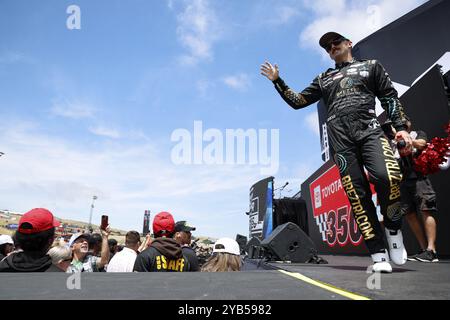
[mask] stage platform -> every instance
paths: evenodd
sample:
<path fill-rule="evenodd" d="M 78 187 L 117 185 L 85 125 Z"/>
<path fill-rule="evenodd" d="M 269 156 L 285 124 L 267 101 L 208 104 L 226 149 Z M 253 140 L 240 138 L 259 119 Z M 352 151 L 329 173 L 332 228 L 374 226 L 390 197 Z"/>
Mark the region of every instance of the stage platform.
<path fill-rule="evenodd" d="M 408 261 L 404 266 L 397 266 L 393 264 L 393 274 L 381 274 L 379 289 L 369 289 L 367 285 L 368 279 L 373 273 L 368 273 L 367 268 L 371 263 L 370 257 L 349 256 L 320 256 L 329 262 L 329 264 L 320 265 L 302 264 L 269 263 L 270 266 L 293 273 L 298 273 L 307 277 L 371 299 L 376 300 L 446 300 L 450 299 L 450 260 L 442 260 L 438 263 L 430 263 L 414 262 Z M 372 286 L 375 284 L 372 280 Z"/>
<path fill-rule="evenodd" d="M 371 261 L 369 257 L 321 256 L 330 263 L 322 265 L 278 263 L 274 262 L 257 264 L 259 261 L 247 261 L 245 271 L 225 273 L 135 273 L 124 274 L 88 273 L 81 274 L 80 289 L 68 290 L 66 283 L 70 275 L 62 273 L 40 273 L 28 274 L 0 273 L 0 300 L 66 300 L 91 299 L 108 300 L 112 299 L 129 300 L 356 300 L 360 299 L 387 300 L 409 299 L 440 300 L 450 300 L 450 260 L 434 263 L 407 262 L 404 266 L 394 268 L 394 273 L 381 275 L 379 281 L 369 281 L 374 286 L 380 285 L 378 289 L 368 289 L 367 282 L 372 273 L 367 273 L 367 267 Z"/>

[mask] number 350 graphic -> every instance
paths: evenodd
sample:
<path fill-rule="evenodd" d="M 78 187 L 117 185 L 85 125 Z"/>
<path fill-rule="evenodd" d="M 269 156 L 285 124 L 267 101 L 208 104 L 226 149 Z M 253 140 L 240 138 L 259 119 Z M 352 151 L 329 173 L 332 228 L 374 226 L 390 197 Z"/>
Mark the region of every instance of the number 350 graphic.
<path fill-rule="evenodd" d="M 359 231 L 357 224 L 351 211 L 347 205 L 336 210 L 332 210 L 328 212 L 326 224 L 327 226 L 326 241 L 331 248 L 337 244 L 341 246 L 345 246 L 351 243 L 356 246 L 360 244 L 362 240 L 362 236 Z"/>

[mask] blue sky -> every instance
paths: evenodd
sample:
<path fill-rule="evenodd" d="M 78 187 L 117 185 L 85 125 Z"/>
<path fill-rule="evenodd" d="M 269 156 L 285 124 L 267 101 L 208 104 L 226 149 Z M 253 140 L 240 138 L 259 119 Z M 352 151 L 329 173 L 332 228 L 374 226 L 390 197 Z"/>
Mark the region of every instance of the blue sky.
<path fill-rule="evenodd" d="M 172 212 L 176 220 L 187 220 L 198 228 L 197 235 L 216 237 L 248 234 L 248 190 L 253 183 L 263 178 L 258 165 L 174 165 L 171 160 L 171 151 L 175 144 L 170 137 L 174 130 L 184 128 L 192 132 L 194 121 L 202 121 L 204 129 L 280 129 L 280 163 L 275 182 L 277 186 L 290 182 L 286 195 L 292 195 L 300 189 L 300 184 L 321 165 L 316 106 L 297 111 L 290 109 L 280 98 L 269 81 L 259 75 L 259 66 L 266 59 L 279 64 L 282 77 L 295 89 L 300 90 L 318 74 L 332 65 L 316 43 L 320 35 L 331 30 L 345 33 L 356 42 L 424 2 L 417 0 L 390 1 L 300 0 L 231 1 L 227 0 L 39 1 L 1 0 L 0 6 L 0 116 L 2 123 L 0 150 L 6 154 L 0 158 L 0 208 L 22 213 L 34 207 L 46 207 L 60 217 L 87 221 L 92 197 L 98 195 L 93 219 L 96 223 L 102 214 L 109 214 L 112 227 L 141 230 L 144 210 Z M 81 30 L 69 30 L 66 25 L 68 5 L 77 5 L 81 11 Z"/>

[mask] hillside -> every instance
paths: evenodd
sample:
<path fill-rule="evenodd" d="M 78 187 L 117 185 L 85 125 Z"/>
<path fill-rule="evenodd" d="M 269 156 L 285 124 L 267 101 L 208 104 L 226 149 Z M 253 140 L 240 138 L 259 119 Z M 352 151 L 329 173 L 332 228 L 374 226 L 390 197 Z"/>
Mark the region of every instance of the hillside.
<path fill-rule="evenodd" d="M 10 224 L 18 224 L 22 214 L 9 212 L 9 211 L 0 210 L 0 234 L 14 235 L 15 230 L 7 229 L 6 226 Z M 56 217 L 70 234 L 78 232 L 87 232 L 88 228 L 88 223 L 80 221 L 74 220 L 65 219 Z M 124 244 L 127 231 L 113 228 L 111 232 L 110 238 L 116 239 L 119 244 Z M 198 243 L 203 243 L 208 245 L 215 242 L 216 239 L 201 236 L 197 237 L 193 236 L 193 240 L 198 239 Z M 99 232 L 99 225 L 92 224 L 92 228 L 94 229 L 94 232 Z"/>
<path fill-rule="evenodd" d="M 22 214 L 14 213 L 9 212 L 0 210 L 0 234 L 4 234 L 13 235 L 16 230 L 9 229 L 5 227 L 8 225 L 13 224 L 17 224 L 21 218 Z M 88 231 L 88 223 L 80 221 L 65 219 L 56 217 L 61 223 L 69 233 L 84 232 Z M 113 228 L 111 231 L 111 235 L 110 238 L 116 239 L 119 243 L 123 243 L 125 235 L 128 232 L 123 230 Z M 99 231 L 99 226 L 94 224 L 92 226 L 95 232 Z"/>

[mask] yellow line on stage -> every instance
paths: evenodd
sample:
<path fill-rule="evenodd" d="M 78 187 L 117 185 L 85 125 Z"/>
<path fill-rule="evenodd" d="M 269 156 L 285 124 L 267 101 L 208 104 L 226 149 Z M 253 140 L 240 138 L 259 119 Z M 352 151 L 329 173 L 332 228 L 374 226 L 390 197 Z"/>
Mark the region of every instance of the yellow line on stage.
<path fill-rule="evenodd" d="M 326 283 L 321 282 L 321 281 L 314 280 L 299 273 L 292 272 L 288 272 L 284 270 L 277 270 L 282 273 L 295 278 L 303 281 L 310 284 L 321 288 L 335 293 L 353 300 L 370 300 L 370 299 L 364 296 L 353 293 L 336 287 Z"/>

